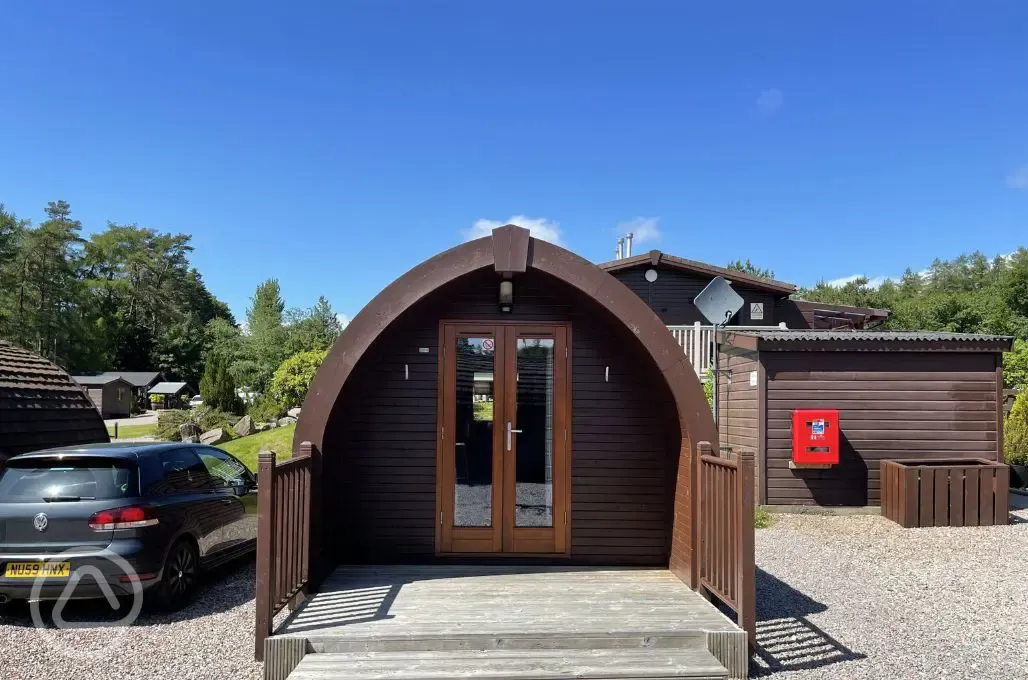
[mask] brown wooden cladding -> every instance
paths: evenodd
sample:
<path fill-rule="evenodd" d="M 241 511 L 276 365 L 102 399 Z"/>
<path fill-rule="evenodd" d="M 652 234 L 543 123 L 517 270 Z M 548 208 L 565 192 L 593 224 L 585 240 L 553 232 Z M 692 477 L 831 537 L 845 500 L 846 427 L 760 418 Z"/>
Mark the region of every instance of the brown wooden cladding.
<path fill-rule="evenodd" d="M 759 355 L 766 369 L 766 488 L 768 504 L 813 504 L 829 506 L 859 506 L 880 504 L 880 463 L 883 459 L 978 458 L 997 460 L 1000 455 L 997 410 L 1001 406 L 998 399 L 996 363 L 998 355 L 989 353 L 791 352 L 763 352 Z M 791 412 L 799 408 L 840 409 L 840 464 L 829 469 L 791 470 Z"/>
<path fill-rule="evenodd" d="M 657 265 L 658 279 L 653 283 L 646 281 L 644 274 L 651 266 L 647 264 L 610 272 L 640 297 L 660 318 L 666 325 L 680 325 L 698 323 L 709 324 L 693 303 L 694 299 L 713 278 L 691 274 L 671 267 Z M 775 325 L 776 295 L 735 283 L 733 287 L 747 303 L 731 323 L 740 325 Z M 763 303 L 764 318 L 759 321 L 749 318 L 749 303 Z"/>
<path fill-rule="evenodd" d="M 720 359 L 720 367 L 731 372 L 722 374 L 719 385 L 719 417 L 721 422 L 719 429 L 721 447 L 734 449 L 741 448 L 756 452 L 759 438 L 759 405 L 758 401 L 759 383 L 751 385 L 750 374 L 758 372 L 758 353 L 734 349 L 727 352 L 723 352 Z"/>
<path fill-rule="evenodd" d="M 882 515 L 904 527 L 957 526 L 985 526 L 1008 523 L 1009 514 L 1009 467 L 992 461 L 978 460 L 939 460 L 907 461 L 885 460 L 881 461 L 882 497 Z"/>
<path fill-rule="evenodd" d="M 571 421 L 571 560 L 581 563 L 667 565 L 670 540 L 673 486 L 680 443 L 679 427 L 671 395 L 651 360 L 634 347 L 639 343 L 624 328 L 604 321 L 605 310 L 559 281 L 533 271 L 514 277 L 514 312 L 500 316 L 497 310 L 498 277 L 490 271 L 467 276 L 427 297 L 380 335 L 348 380 L 329 423 L 324 456 L 327 549 L 341 562 L 415 562 L 436 560 L 434 538 L 439 519 L 435 509 L 439 321 L 443 319 L 507 319 L 517 321 L 571 321 L 572 416 Z"/>

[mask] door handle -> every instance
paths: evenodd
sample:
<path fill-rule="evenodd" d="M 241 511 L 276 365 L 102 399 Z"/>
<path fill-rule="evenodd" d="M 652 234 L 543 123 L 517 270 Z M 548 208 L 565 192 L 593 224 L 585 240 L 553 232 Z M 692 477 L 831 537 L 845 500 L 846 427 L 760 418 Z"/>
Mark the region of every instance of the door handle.
<path fill-rule="evenodd" d="M 506 427 L 506 449 L 509 453 L 512 449 L 512 434 L 518 434 L 522 433 L 522 429 L 512 429 L 512 423 L 508 420 Z"/>

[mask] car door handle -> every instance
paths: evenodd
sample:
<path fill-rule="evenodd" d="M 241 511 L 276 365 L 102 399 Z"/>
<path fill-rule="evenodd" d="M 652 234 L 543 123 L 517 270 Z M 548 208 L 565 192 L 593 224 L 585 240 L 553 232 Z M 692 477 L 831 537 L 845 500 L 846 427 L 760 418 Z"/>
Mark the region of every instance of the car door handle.
<path fill-rule="evenodd" d="M 508 420 L 506 427 L 506 449 L 509 453 L 512 449 L 512 434 L 518 434 L 522 433 L 522 429 L 512 429 L 512 423 Z"/>

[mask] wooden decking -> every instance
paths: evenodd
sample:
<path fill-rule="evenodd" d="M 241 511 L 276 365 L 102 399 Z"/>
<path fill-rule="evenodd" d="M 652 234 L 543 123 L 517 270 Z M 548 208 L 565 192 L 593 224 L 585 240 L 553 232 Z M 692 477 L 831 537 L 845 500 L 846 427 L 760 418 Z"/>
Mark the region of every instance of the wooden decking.
<path fill-rule="evenodd" d="M 590 675 L 586 667 L 608 667 L 665 668 L 665 672 L 631 677 L 727 677 L 725 666 L 734 666 L 732 677 L 746 677 L 739 669 L 739 654 L 746 656 L 745 634 L 717 609 L 666 570 L 598 568 L 494 566 L 350 566 L 338 568 L 307 603 L 291 615 L 268 642 L 268 668 L 282 666 L 273 657 L 278 647 L 300 657 L 314 652 L 297 667 L 295 677 L 335 677 L 330 674 L 315 675 L 343 655 L 348 677 L 399 677 L 381 666 L 406 667 L 398 653 L 412 654 L 408 670 L 427 654 L 449 654 L 453 657 L 432 658 L 432 664 L 457 663 L 466 656 L 478 670 L 466 677 L 479 677 L 503 655 L 511 655 L 509 671 L 521 663 L 534 667 L 557 655 L 564 670 L 551 677 L 619 677 Z M 721 669 L 718 675 L 700 661 L 705 658 Z M 465 677 L 456 671 L 448 677 Z"/>

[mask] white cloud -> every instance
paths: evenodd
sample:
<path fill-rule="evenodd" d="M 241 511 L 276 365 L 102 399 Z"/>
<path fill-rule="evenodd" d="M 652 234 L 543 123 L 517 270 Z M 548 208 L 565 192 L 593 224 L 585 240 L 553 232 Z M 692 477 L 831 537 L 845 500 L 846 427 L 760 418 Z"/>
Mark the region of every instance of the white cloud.
<path fill-rule="evenodd" d="M 784 105 L 784 93 L 780 90 L 776 88 L 772 88 L 761 91 L 756 100 L 756 113 L 760 116 L 765 117 L 769 117 L 778 113 Z"/>
<path fill-rule="evenodd" d="M 860 278 L 868 278 L 866 286 L 877 289 L 891 277 L 884 276 L 868 277 L 863 274 L 855 274 L 849 276 L 833 279 L 825 282 L 826 285 L 831 287 L 840 288 Z"/>
<path fill-rule="evenodd" d="M 339 323 L 341 328 L 345 329 L 348 325 L 350 321 L 349 317 L 346 315 L 341 313 L 337 313 L 336 318 Z"/>
<path fill-rule="evenodd" d="M 1026 165 L 1009 175 L 1006 179 L 1007 186 L 1015 189 L 1028 190 L 1028 165 Z"/>
<path fill-rule="evenodd" d="M 619 224 L 616 229 L 618 235 L 622 236 L 628 233 L 633 233 L 633 244 L 654 243 L 659 243 L 662 239 L 662 233 L 659 227 L 659 218 L 636 217 L 632 220 L 625 222 Z"/>
<path fill-rule="evenodd" d="M 478 219 L 471 228 L 463 233 L 466 241 L 490 235 L 493 229 L 509 224 L 513 224 L 528 229 L 533 237 L 557 244 L 561 244 L 561 232 L 557 222 L 544 218 L 533 218 L 522 215 L 515 215 L 504 221 L 482 219 Z"/>
<path fill-rule="evenodd" d="M 825 282 L 826 285 L 832 287 L 842 287 L 849 283 L 862 277 L 864 275 L 858 274 L 833 279 Z"/>

